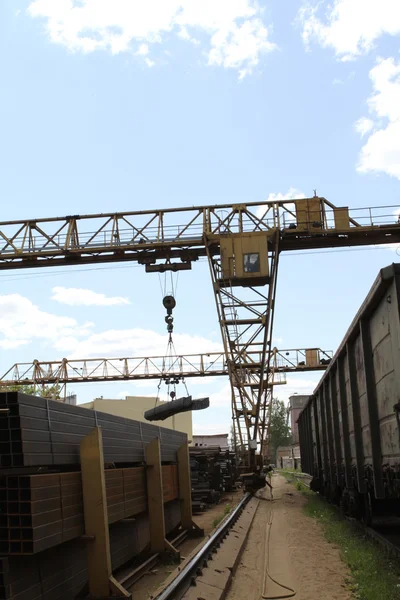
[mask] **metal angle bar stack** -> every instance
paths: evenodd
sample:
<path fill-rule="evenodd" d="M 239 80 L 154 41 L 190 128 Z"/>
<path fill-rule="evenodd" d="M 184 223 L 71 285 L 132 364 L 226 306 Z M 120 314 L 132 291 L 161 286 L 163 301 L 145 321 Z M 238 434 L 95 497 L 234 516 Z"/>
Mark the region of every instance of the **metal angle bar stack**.
<path fill-rule="evenodd" d="M 193 512 L 202 512 L 206 507 L 219 501 L 221 494 L 235 490 L 238 477 L 238 473 L 235 453 L 228 450 L 224 451 L 218 446 L 198 447 L 194 446 L 189 448 L 190 458 L 191 481 L 192 489 L 192 502 Z"/>

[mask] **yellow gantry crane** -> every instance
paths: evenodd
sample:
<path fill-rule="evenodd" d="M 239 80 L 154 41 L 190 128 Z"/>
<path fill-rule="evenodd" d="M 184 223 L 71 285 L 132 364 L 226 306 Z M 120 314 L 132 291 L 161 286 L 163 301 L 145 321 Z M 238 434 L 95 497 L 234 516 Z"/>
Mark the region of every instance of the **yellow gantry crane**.
<path fill-rule="evenodd" d="M 321 197 L 274 202 L 235 204 L 87 215 L 73 215 L 65 217 L 0 222 L 0 270 L 129 261 L 135 261 L 145 266 L 146 272 L 157 272 L 190 270 L 193 262 L 204 256 L 208 259 L 222 337 L 226 367 L 232 387 L 232 408 L 234 421 L 241 445 L 249 448 L 249 464 L 253 466 L 256 449 L 265 452 L 275 370 L 273 362 L 272 334 L 278 266 L 280 253 L 286 251 L 395 243 L 400 242 L 400 225 L 397 218 L 398 207 L 392 206 L 352 210 L 335 206 Z"/>

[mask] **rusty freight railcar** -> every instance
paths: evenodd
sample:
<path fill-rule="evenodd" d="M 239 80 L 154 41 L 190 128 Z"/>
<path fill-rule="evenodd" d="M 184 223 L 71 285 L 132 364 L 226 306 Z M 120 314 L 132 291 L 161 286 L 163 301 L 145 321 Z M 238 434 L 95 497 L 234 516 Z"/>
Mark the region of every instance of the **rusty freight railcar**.
<path fill-rule="evenodd" d="M 400 264 L 393 264 L 381 270 L 328 368 L 298 419 L 302 469 L 313 476 L 312 489 L 339 503 L 344 512 L 370 523 L 375 514 L 400 514 Z"/>

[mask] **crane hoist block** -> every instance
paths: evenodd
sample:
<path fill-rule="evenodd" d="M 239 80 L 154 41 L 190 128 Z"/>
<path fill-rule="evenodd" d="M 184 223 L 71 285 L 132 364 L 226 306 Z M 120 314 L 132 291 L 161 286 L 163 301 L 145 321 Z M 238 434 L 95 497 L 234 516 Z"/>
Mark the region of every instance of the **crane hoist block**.
<path fill-rule="evenodd" d="M 204 398 L 192 400 L 192 396 L 188 396 L 173 400 L 165 403 L 147 411 L 144 414 L 145 419 L 149 421 L 164 420 L 170 417 L 183 412 L 205 409 L 209 407 L 209 398 Z"/>
<path fill-rule="evenodd" d="M 225 281 L 230 285 L 243 286 L 264 285 L 269 282 L 268 245 L 268 238 L 275 234 L 274 230 L 271 232 L 259 232 L 232 234 L 220 237 L 220 244 L 222 275 L 221 283 Z"/>

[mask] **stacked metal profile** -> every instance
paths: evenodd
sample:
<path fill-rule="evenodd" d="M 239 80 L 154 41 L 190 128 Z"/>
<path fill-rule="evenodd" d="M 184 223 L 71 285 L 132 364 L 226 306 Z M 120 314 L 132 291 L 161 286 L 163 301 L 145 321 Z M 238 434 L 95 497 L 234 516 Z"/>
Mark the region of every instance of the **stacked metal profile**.
<path fill-rule="evenodd" d="M 158 434 L 161 442 L 161 458 L 163 462 L 174 462 L 176 458 L 176 450 L 186 439 L 185 434 L 157 426 L 83 408 L 15 392 L 0 393 L 0 408 L 5 411 L 0 413 L 1 440 L 0 445 L 0 467 L 11 467 L 79 464 L 80 441 L 97 426 L 102 427 L 104 460 L 117 464 L 144 462 L 144 448 Z"/>
<path fill-rule="evenodd" d="M 208 505 L 218 502 L 222 493 L 232 491 L 235 487 L 238 476 L 236 465 L 236 458 L 234 453 L 229 451 L 221 451 L 220 446 L 211 446 L 207 447 L 190 447 L 190 461 L 192 492 L 192 505 L 194 513 L 205 509 L 204 508 Z"/>
<path fill-rule="evenodd" d="M 0 600 L 73 600 L 87 579 L 85 542 L 80 538 L 85 533 L 79 456 L 80 440 L 97 425 L 102 427 L 105 461 L 111 468 L 105 470 L 108 517 L 110 525 L 110 543 L 113 569 L 118 568 L 145 548 L 150 540 L 147 510 L 146 470 L 143 464 L 146 444 L 156 437 L 160 437 L 162 461 L 170 463 L 176 462 L 176 451 L 187 439 L 185 434 L 109 415 L 13 392 L 0 394 L 0 429 L 1 443 L 0 463 L 3 472 L 0 476 Z M 164 464 L 162 468 L 166 531 L 172 531 L 180 523 L 180 513 L 177 464 Z"/>

